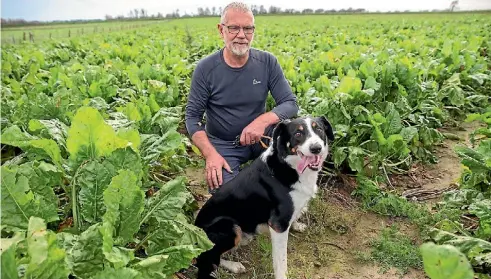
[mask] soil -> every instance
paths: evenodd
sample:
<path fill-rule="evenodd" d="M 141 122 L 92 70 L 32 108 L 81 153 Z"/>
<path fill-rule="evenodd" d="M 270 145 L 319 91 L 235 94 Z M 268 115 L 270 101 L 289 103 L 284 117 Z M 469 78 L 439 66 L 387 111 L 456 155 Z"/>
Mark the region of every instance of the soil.
<path fill-rule="evenodd" d="M 350 194 L 355 186 L 352 179 L 348 177 L 339 177 L 319 182 L 320 192 L 312 202 L 308 213 L 301 219 L 309 226 L 305 232 L 291 232 L 289 237 L 288 262 L 290 278 L 311 279 L 357 279 L 364 278 L 375 279 L 404 278 L 419 279 L 427 278 L 422 270 L 411 269 L 405 274 L 394 268 L 385 271 L 373 261 L 365 260 L 363 255 L 369 255 L 371 250 L 370 242 L 378 237 L 383 229 L 397 223 L 401 231 L 417 245 L 421 244 L 417 228 L 400 218 L 387 217 L 363 211 Z M 457 182 L 462 170 L 460 160 L 453 150 L 456 144 L 468 144 L 468 134 L 476 128 L 476 124 L 463 123 L 460 128 L 450 128 L 441 131 L 455 134 L 463 140 L 446 140 L 434 150 L 439 162 L 433 165 L 416 164 L 407 175 L 391 176 L 391 182 L 399 193 L 412 189 L 432 190 L 445 189 Z M 264 279 L 273 278 L 271 252 L 271 246 L 267 236 L 260 235 L 249 244 L 228 255 L 226 259 L 240 261 L 247 268 L 247 273 L 239 275 L 231 274 L 220 268 L 219 278 Z M 190 180 L 190 188 L 201 206 L 209 196 L 204 179 L 203 170 L 189 169 L 186 173 Z M 438 197 L 424 201 L 429 204 L 436 202 Z M 188 278 L 195 278 L 191 269 Z"/>

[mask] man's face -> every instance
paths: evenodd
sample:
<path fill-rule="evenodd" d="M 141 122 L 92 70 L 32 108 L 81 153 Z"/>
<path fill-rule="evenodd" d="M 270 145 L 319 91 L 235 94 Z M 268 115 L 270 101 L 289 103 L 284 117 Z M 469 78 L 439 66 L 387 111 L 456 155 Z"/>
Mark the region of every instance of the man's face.
<path fill-rule="evenodd" d="M 254 32 L 254 19 L 252 13 L 247 13 L 231 9 L 227 11 L 225 23 L 223 24 L 219 24 L 218 27 L 225 44 L 225 47 L 229 49 L 234 55 L 241 56 L 247 54 L 253 40 Z"/>

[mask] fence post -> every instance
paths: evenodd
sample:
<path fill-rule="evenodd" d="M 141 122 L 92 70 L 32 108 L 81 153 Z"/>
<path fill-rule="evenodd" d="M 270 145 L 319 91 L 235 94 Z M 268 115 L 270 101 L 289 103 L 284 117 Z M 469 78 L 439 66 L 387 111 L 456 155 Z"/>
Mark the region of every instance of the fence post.
<path fill-rule="evenodd" d="M 26 32 L 23 32 L 23 41 L 26 41 Z"/>

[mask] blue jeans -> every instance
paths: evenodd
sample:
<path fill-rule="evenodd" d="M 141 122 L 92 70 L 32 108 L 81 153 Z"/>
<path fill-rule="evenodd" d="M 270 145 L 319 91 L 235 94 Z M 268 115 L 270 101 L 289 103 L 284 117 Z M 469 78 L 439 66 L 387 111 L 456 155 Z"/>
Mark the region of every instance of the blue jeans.
<path fill-rule="evenodd" d="M 260 143 L 256 143 L 252 145 L 244 146 L 240 145 L 236 146 L 233 141 L 227 141 L 213 136 L 207 133 L 209 139 L 211 143 L 217 151 L 227 162 L 231 169 L 233 173 L 229 173 L 226 169 L 222 169 L 222 177 L 223 181 L 222 185 L 234 178 L 238 174 L 241 169 L 241 165 L 249 161 L 255 159 L 266 150 Z M 275 125 L 271 125 L 266 128 L 264 135 L 271 137 L 274 126 Z M 262 141 L 269 146 L 270 140 L 262 137 Z M 213 190 L 209 188 L 209 193 L 213 194 L 219 189 L 213 189 Z"/>

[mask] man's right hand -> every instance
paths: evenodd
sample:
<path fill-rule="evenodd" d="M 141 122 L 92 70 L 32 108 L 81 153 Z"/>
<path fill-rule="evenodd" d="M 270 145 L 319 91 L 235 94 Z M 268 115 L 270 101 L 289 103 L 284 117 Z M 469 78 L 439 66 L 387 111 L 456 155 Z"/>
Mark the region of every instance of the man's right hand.
<path fill-rule="evenodd" d="M 209 154 L 206 158 L 206 172 L 207 182 L 208 186 L 212 189 L 216 189 L 220 187 L 223 182 L 222 169 L 224 169 L 231 173 L 232 171 L 226 160 L 216 151 Z"/>

